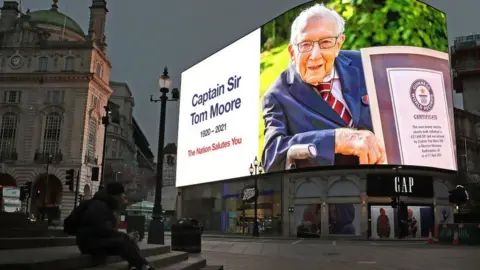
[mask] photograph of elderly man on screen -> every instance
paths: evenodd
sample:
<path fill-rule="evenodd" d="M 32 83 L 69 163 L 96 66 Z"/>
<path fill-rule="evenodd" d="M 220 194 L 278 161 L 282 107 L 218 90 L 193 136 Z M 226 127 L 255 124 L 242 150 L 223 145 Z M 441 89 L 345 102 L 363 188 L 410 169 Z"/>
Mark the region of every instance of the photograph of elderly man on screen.
<path fill-rule="evenodd" d="M 386 159 L 386 151 L 382 138 L 378 138 L 374 133 L 361 55 L 359 49 L 366 47 L 390 45 L 405 45 L 391 38 L 364 40 L 361 44 L 355 41 L 356 32 L 349 31 L 349 27 L 359 27 L 348 23 L 358 20 L 357 16 L 363 16 L 373 13 L 376 9 L 365 9 L 352 5 L 349 13 L 345 12 L 346 7 L 337 1 L 316 1 L 289 11 L 262 27 L 263 48 L 261 63 L 261 90 L 262 118 L 260 132 L 262 162 L 267 172 L 306 167 L 340 165 L 364 165 L 384 164 Z M 445 37 L 432 35 L 430 38 L 435 49 L 448 50 L 448 45 L 435 40 L 447 38 L 445 29 Z M 428 19 L 444 24 L 444 18 L 437 16 L 424 16 Z M 412 0 L 411 8 L 423 8 L 422 3 Z M 411 43 L 407 45 L 427 46 L 420 41 L 415 44 Z M 407 26 L 415 33 L 415 24 Z M 285 32 L 289 33 L 287 39 L 281 37 Z M 352 14 L 352 8 L 362 12 Z M 388 33 L 389 26 L 385 25 L 387 29 L 382 33 Z M 287 21 L 290 27 L 286 27 Z"/>

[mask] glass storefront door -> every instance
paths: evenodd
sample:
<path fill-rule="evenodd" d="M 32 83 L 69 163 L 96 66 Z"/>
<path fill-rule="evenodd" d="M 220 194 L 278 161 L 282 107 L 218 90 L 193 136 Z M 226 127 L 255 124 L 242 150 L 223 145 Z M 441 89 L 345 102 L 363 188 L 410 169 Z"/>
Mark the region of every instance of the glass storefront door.
<path fill-rule="evenodd" d="M 223 182 L 210 183 L 182 188 L 182 216 L 191 217 L 199 220 L 205 228 L 205 232 L 245 234 L 251 234 L 253 229 L 254 219 L 254 203 L 245 203 L 240 199 L 242 189 L 246 186 L 254 184 L 253 179 L 249 179 Z M 258 180 L 258 188 L 261 194 L 258 198 L 257 213 L 259 224 L 260 233 L 265 234 L 281 235 L 281 198 L 282 191 L 281 178 L 270 178 L 261 176 Z"/>
<path fill-rule="evenodd" d="M 234 197 L 232 198 L 226 198 L 226 214 L 227 218 L 226 233 L 251 234 L 254 226 L 254 203 L 245 203 L 238 197 Z M 280 193 L 275 193 L 270 195 L 262 195 L 258 197 L 257 206 L 257 215 L 260 233 L 265 234 L 280 234 L 281 232 L 280 226 L 281 220 L 281 205 L 280 201 L 281 195 Z"/>

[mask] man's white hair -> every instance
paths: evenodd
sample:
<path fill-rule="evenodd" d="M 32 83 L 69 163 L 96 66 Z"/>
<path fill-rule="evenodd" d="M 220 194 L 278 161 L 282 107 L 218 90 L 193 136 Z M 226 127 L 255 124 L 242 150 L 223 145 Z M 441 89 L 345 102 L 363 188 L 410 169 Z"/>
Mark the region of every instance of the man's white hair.
<path fill-rule="evenodd" d="M 331 10 L 323 4 L 316 4 L 301 12 L 297 17 L 292 24 L 291 28 L 291 32 L 290 43 L 292 44 L 296 44 L 296 40 L 298 36 L 303 30 L 307 25 L 308 21 L 312 18 L 326 18 L 334 20 L 336 24 L 337 28 L 337 34 L 343 33 L 345 28 L 345 21 L 342 16 L 339 15 L 335 10 Z"/>

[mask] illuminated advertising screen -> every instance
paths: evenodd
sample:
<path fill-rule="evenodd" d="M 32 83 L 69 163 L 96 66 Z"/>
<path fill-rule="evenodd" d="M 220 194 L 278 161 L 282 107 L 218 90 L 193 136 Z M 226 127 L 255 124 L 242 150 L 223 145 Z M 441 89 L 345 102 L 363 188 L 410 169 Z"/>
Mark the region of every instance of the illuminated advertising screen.
<path fill-rule="evenodd" d="M 312 167 L 327 166 L 377 165 L 382 164 L 432 167 L 456 171 L 457 167 L 453 118 L 453 107 L 445 14 L 419 1 L 414 0 L 380 1 L 369 0 L 359 1 L 330 0 L 326 1 L 313 1 L 291 9 L 182 73 L 177 158 L 177 187 L 240 177 L 249 175 L 249 166 L 257 156 L 266 173 Z"/>

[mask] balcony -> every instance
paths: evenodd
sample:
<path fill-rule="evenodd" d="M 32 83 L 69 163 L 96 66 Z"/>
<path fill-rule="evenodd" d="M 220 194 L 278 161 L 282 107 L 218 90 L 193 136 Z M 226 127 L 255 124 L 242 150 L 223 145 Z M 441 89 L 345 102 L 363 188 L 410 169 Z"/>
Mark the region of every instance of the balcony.
<path fill-rule="evenodd" d="M 10 151 L 1 151 L 0 154 L 0 162 L 12 162 L 18 160 L 18 155 L 15 149 L 14 149 Z"/>
<path fill-rule="evenodd" d="M 47 153 L 39 152 L 37 149 L 34 155 L 34 159 L 35 163 L 40 164 L 55 163 L 59 163 L 62 161 L 63 157 L 63 155 L 61 151 L 59 151 L 56 153 Z"/>
<path fill-rule="evenodd" d="M 85 164 L 96 165 L 98 165 L 98 159 L 99 158 L 95 157 L 89 155 L 85 155 Z"/>
<path fill-rule="evenodd" d="M 474 60 L 473 61 L 469 61 L 461 62 L 457 64 L 454 65 L 454 68 L 457 73 L 462 75 L 465 74 L 471 74 L 480 73 L 480 61 Z"/>

